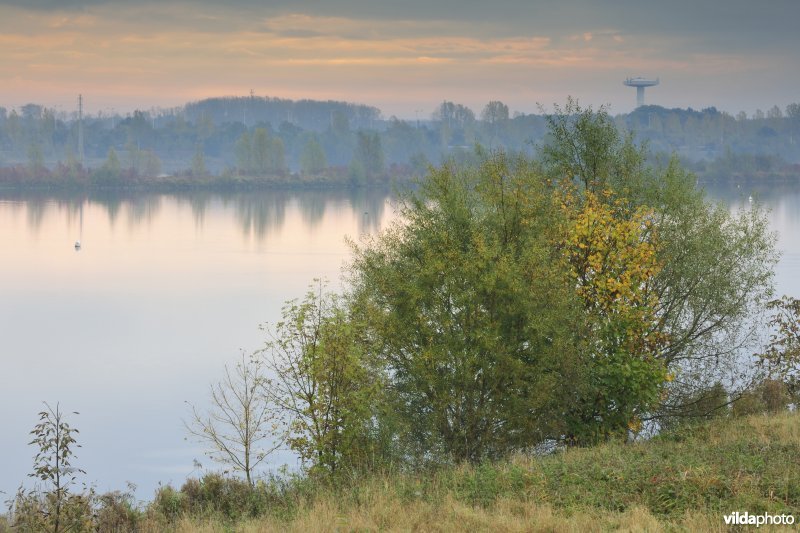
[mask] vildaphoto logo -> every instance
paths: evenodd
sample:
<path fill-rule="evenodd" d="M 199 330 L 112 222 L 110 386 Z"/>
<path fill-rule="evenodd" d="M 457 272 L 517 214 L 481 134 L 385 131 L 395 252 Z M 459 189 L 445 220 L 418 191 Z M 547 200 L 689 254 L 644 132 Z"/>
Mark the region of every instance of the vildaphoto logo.
<path fill-rule="evenodd" d="M 795 517 L 792 515 L 780 514 L 782 515 L 771 515 L 766 513 L 762 514 L 751 514 L 747 512 L 742 513 L 737 511 L 724 516 L 724 521 L 726 525 L 754 525 L 757 527 L 764 525 L 793 525 L 795 522 Z"/>

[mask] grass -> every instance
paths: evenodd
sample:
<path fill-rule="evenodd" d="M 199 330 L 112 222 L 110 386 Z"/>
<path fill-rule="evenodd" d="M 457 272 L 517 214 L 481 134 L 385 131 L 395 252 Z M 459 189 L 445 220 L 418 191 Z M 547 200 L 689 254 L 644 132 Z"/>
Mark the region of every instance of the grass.
<path fill-rule="evenodd" d="M 728 531 L 722 516 L 735 511 L 757 514 L 791 514 L 800 522 L 800 413 L 785 413 L 721 419 L 700 425 L 685 426 L 648 441 L 629 444 L 611 443 L 591 448 L 566 450 L 544 457 L 519 455 L 502 462 L 441 468 L 433 471 L 371 476 L 329 486 L 307 478 L 263 482 L 253 492 L 243 481 L 212 475 L 189 481 L 179 490 L 168 487 L 161 489 L 152 503 L 132 519 L 119 510 L 108 514 L 115 531 L 163 531 L 213 533 L 231 532 L 316 531 L 551 531 L 556 532 L 629 531 Z M 797 530 L 786 527 L 764 527 L 766 531 Z"/>
<path fill-rule="evenodd" d="M 182 515 L 169 526 L 176 531 L 224 532 L 317 531 L 607 531 L 726 531 L 722 516 L 734 511 L 794 515 L 800 522 L 800 416 L 794 412 L 775 415 L 725 419 L 701 425 L 684 427 L 649 441 L 631 444 L 613 443 L 586 449 L 570 449 L 547 457 L 517 456 L 501 463 L 445 468 L 433 472 L 373 477 L 344 486 L 285 493 L 284 498 L 294 499 L 290 505 L 285 501 L 260 517 L 226 520 L 214 515 L 199 519 L 196 513 Z"/>
<path fill-rule="evenodd" d="M 512 500 L 500 500 L 491 509 L 475 508 L 450 499 L 439 506 L 420 502 L 409 505 L 400 505 L 397 500 L 378 501 L 373 507 L 342 513 L 328 501 L 317 504 L 291 522 L 283 524 L 272 521 L 256 520 L 238 524 L 234 530 L 245 533 L 289 531 L 294 532 L 319 531 L 434 531 L 443 532 L 476 531 L 520 532 L 537 531 L 547 532 L 638 531 L 664 531 L 665 527 L 695 531 L 714 531 L 714 517 L 702 516 L 691 516 L 666 526 L 646 510 L 635 508 L 623 513 L 589 512 L 562 513 L 547 505 L 525 504 Z M 176 524 L 175 531 L 216 533 L 231 531 L 218 522 L 203 522 L 186 519 Z"/>

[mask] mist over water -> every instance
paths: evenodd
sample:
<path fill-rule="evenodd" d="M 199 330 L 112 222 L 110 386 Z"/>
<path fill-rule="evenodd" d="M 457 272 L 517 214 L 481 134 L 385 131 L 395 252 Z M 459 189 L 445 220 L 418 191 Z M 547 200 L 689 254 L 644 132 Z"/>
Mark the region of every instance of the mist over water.
<path fill-rule="evenodd" d="M 0 195 L 0 423 L 0 489 L 11 496 L 21 482 L 28 484 L 34 449 L 26 444 L 43 401 L 60 402 L 65 411 L 80 411 L 69 421 L 80 430 L 76 464 L 88 473 L 82 478 L 102 491 L 125 488 L 127 480 L 138 485 L 137 497 L 148 500 L 160 482 L 179 486 L 188 475 L 200 473 L 192 463 L 195 458 L 207 469 L 217 468 L 187 436 L 181 421 L 188 416 L 187 401 L 204 408 L 210 383 L 221 378 L 224 364 L 234 364 L 241 350 L 253 351 L 265 342 L 258 325 L 278 320 L 284 300 L 301 297 L 315 277 L 327 277 L 334 288 L 339 285 L 340 269 L 351 253 L 344 239 L 384 230 L 394 217 L 391 196 L 379 191 L 218 193 L 52 196 L 30 193 Z M 779 232 L 778 246 L 783 254 L 776 270 L 777 294 L 800 294 L 800 186 L 735 187 L 708 187 L 709 198 L 735 209 L 751 207 L 750 196 L 768 208 L 771 228 Z M 294 462 L 289 453 L 277 457 L 271 467 Z M 74 250 L 75 240 L 81 240 L 81 251 Z"/>

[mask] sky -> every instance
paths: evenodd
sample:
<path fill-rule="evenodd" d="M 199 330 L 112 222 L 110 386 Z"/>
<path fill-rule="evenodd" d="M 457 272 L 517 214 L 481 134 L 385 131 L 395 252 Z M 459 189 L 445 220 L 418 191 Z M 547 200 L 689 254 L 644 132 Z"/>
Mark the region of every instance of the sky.
<path fill-rule="evenodd" d="M 612 113 L 627 113 L 635 107 L 635 90 L 621 84 L 627 76 L 659 77 L 660 85 L 646 90 L 647 104 L 699 109 L 711 106 L 735 114 L 800 102 L 800 29 L 800 0 L 481 0 L 192 0 L 0 0 L 0 106 L 11 108 L 34 102 L 68 113 L 76 109 L 78 93 L 84 94 L 85 110 L 124 113 L 137 109 L 175 106 L 213 96 L 260 96 L 341 100 L 378 106 L 386 117 L 425 118 L 444 100 L 464 104 L 479 112 L 489 100 L 502 100 L 513 112 L 532 113 L 575 96 L 583 105 L 609 105 Z"/>

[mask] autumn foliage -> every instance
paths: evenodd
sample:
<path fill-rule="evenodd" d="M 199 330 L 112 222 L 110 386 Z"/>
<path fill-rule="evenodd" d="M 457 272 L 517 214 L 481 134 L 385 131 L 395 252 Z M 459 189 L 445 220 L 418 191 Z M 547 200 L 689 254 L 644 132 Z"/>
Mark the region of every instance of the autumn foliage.
<path fill-rule="evenodd" d="M 558 244 L 563 256 L 565 272 L 583 306 L 587 325 L 583 356 L 588 373 L 588 390 L 571 409 L 570 439 L 582 442 L 616 434 L 625 436 L 628 429 L 635 430 L 640 426 L 639 415 L 653 406 L 668 375 L 664 363 L 657 358 L 667 338 L 658 328 L 658 297 L 654 290 L 654 279 L 661 269 L 658 257 L 658 237 L 652 209 L 644 206 L 632 208 L 627 202 L 615 198 L 609 189 L 598 194 L 587 190 L 581 196 L 571 183 L 565 183 L 558 196 L 564 217 L 563 241 Z"/>

